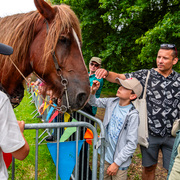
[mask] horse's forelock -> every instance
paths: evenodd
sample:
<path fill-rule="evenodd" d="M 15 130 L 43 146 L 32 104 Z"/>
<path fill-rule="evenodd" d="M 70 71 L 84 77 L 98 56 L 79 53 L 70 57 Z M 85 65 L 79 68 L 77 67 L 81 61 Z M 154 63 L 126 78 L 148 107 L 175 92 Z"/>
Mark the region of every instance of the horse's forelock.
<path fill-rule="evenodd" d="M 73 28 L 75 31 L 80 41 L 82 41 L 81 33 L 80 24 L 78 19 L 74 12 L 74 11 L 71 10 L 69 6 L 63 4 L 59 6 L 59 14 L 62 13 L 61 17 L 62 16 L 66 15 L 66 17 L 67 18 L 63 19 L 62 20 L 66 27 L 66 23 L 67 24 L 70 26 L 67 28 L 71 29 L 69 28 Z"/>
<path fill-rule="evenodd" d="M 44 70 L 45 72 L 45 67 L 47 67 L 47 64 L 49 56 L 51 56 L 52 51 L 55 51 L 56 45 L 60 36 L 60 34 L 69 33 L 67 32 L 72 31 L 72 27 L 74 29 L 79 39 L 79 41 L 82 41 L 81 35 L 81 31 L 79 21 L 77 17 L 73 11 L 71 10 L 69 6 L 63 4 L 61 5 L 57 5 L 52 8 L 55 8 L 56 14 L 54 19 L 49 26 L 49 29 L 47 29 L 48 33 L 45 44 L 44 49 L 44 54 L 43 58 L 44 62 Z"/>
<path fill-rule="evenodd" d="M 82 41 L 81 32 L 79 21 L 77 17 L 73 11 L 72 11 L 68 5 L 60 4 L 62 5 L 57 5 L 53 7 L 56 9 L 56 14 L 54 19 L 52 22 L 48 31 L 48 35 L 45 44 L 45 49 L 44 58 L 47 59 L 51 52 L 51 50 L 55 50 L 56 45 L 58 41 L 60 34 L 67 32 L 65 33 L 67 33 L 70 31 L 72 31 L 72 27 L 74 29 L 77 35 L 80 42 Z"/>

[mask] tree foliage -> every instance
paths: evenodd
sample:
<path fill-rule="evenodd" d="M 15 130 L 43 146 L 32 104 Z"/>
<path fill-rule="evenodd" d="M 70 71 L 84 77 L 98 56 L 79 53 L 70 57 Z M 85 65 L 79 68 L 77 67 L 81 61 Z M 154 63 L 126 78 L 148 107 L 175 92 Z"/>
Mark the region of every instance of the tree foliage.
<path fill-rule="evenodd" d="M 178 50 L 180 47 L 180 0 L 105 0 L 52 0 L 54 4 L 64 3 L 70 5 L 80 19 L 83 39 L 83 47 L 82 47 L 84 58 L 87 64 L 89 60 L 92 56 L 98 56 L 102 58 L 103 62 L 103 67 L 109 70 L 121 73 L 134 71 L 139 69 L 156 67 L 156 58 L 157 52 L 161 43 L 171 43 L 176 44 Z M 176 71 L 180 68 L 176 65 Z"/>

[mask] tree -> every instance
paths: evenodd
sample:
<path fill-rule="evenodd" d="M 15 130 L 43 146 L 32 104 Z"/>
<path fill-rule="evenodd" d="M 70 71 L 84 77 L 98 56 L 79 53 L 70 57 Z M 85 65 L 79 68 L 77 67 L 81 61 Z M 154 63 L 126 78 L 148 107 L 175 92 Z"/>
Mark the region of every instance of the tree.
<path fill-rule="evenodd" d="M 153 62 L 154 56 L 154 51 L 158 48 L 160 43 L 167 43 L 176 44 L 177 49 L 179 49 L 180 47 L 180 24 L 179 26 L 180 20 L 180 11 L 176 11 L 173 13 L 169 12 L 164 16 L 163 20 L 159 21 L 155 26 L 154 28 L 147 31 L 144 36 L 143 36 L 136 40 L 136 43 L 141 44 L 145 45 L 144 46 L 141 51 L 141 52 L 138 57 L 142 62 L 146 61 L 147 62 Z M 174 67 L 174 69 L 179 72 L 180 72 L 179 69 L 180 65 L 179 64 Z M 153 43 L 153 48 L 152 46 Z"/>
<path fill-rule="evenodd" d="M 137 0 L 77 0 L 54 0 L 53 3 L 65 3 L 70 5 L 80 19 L 82 31 L 83 43 L 82 51 L 86 62 L 87 63 L 92 56 L 98 56 L 102 58 L 103 62 L 103 67 L 109 70 L 121 73 L 129 72 L 144 68 L 148 69 L 156 66 L 156 58 L 157 52 L 161 43 L 172 43 L 177 45 L 177 49 L 180 49 L 180 40 L 179 42 L 180 34 L 180 4 L 179 0 Z M 175 70 L 179 70 L 178 65 Z"/>
<path fill-rule="evenodd" d="M 157 52 L 160 44 L 165 42 L 170 43 L 175 43 L 179 48 L 179 27 L 180 29 L 179 8 L 180 4 L 179 1 L 172 1 L 164 0 L 156 1 L 142 0 L 130 1 L 122 0 L 124 1 L 112 0 L 100 0 L 101 4 L 102 2 L 101 8 L 108 9 L 106 13 L 102 16 L 105 22 L 109 22 L 112 28 L 116 30 L 116 34 L 112 34 L 106 38 L 107 46 L 105 50 L 101 53 L 103 57 L 108 58 L 113 56 L 116 60 L 116 65 L 113 64 L 112 70 L 117 72 L 121 71 L 122 72 L 132 71 L 143 68 L 151 68 L 155 66 L 155 61 Z M 114 68 L 116 67 L 122 67 L 121 70 Z M 117 54 L 114 57 L 113 53 Z"/>
<path fill-rule="evenodd" d="M 80 1 L 70 0 L 55 0 L 52 2 L 57 3 L 64 3 L 70 5 L 78 17 L 81 23 L 82 34 L 83 40 L 83 44 L 82 49 L 85 61 L 88 63 L 91 57 L 94 56 L 99 56 L 100 52 L 105 49 L 104 44 L 104 42 L 103 42 L 107 35 L 107 32 L 111 30 L 111 28 L 107 22 L 103 22 L 103 20 L 100 16 L 105 13 L 104 9 L 99 8 L 100 3 L 96 0 L 84 0 Z"/>

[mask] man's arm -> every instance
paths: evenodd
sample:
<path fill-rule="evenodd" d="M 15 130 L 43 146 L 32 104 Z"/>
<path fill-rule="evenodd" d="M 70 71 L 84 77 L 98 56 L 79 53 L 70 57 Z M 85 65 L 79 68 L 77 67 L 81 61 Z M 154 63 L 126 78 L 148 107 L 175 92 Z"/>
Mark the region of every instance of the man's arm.
<path fill-rule="evenodd" d="M 26 158 L 29 153 L 29 146 L 23 134 L 25 124 L 24 121 L 18 121 L 18 124 L 20 128 L 20 130 L 25 142 L 25 145 L 19 149 L 14 152 L 12 152 L 12 156 L 17 159 L 20 160 L 22 160 Z"/>
<path fill-rule="evenodd" d="M 124 74 L 120 74 L 113 72 L 109 72 L 105 69 L 104 69 L 100 68 L 102 69 L 97 69 L 96 73 L 95 71 L 96 77 L 97 78 L 99 79 L 104 78 L 108 81 L 114 83 L 116 83 L 115 79 L 118 77 L 119 78 L 125 80 L 126 78 Z"/>

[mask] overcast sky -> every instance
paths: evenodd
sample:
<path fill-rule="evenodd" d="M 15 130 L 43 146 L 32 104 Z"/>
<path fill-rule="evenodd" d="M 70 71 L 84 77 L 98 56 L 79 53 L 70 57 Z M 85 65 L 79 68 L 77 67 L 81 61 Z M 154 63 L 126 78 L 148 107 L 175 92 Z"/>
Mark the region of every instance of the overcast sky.
<path fill-rule="evenodd" d="M 3 17 L 9 15 L 20 13 L 28 12 L 34 10 L 36 10 L 36 8 L 34 4 L 34 0 L 0 0 L 0 17 Z"/>

